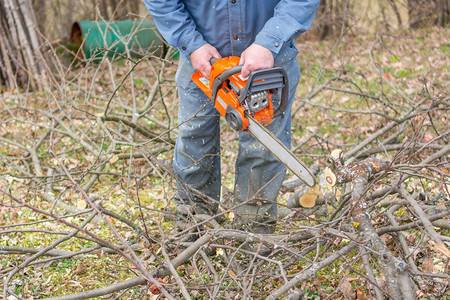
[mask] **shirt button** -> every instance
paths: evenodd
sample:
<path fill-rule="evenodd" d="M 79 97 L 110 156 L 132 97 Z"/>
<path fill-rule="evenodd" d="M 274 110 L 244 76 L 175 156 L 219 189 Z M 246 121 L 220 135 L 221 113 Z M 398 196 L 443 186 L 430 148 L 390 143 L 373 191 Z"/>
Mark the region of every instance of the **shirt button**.
<path fill-rule="evenodd" d="M 231 3 L 234 4 L 236 3 L 236 0 L 232 0 Z"/>
<path fill-rule="evenodd" d="M 275 43 L 274 45 L 275 47 L 279 47 L 279 43 Z"/>
<path fill-rule="evenodd" d="M 186 46 L 182 46 L 182 50 L 186 50 Z"/>
<path fill-rule="evenodd" d="M 234 35 L 233 38 L 234 40 L 238 40 L 238 36 L 236 35 Z"/>

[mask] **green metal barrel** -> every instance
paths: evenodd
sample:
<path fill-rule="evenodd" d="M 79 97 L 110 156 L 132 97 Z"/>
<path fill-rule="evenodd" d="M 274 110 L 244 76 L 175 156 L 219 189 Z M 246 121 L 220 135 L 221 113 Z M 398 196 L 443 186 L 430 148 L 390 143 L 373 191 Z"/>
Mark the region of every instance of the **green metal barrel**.
<path fill-rule="evenodd" d="M 105 55 L 114 59 L 128 56 L 128 51 L 131 57 L 141 57 L 144 55 L 153 54 L 157 56 L 163 56 L 167 50 L 167 46 L 157 30 L 153 21 L 147 20 L 134 21 L 132 20 L 123 20 L 119 21 L 83 21 L 74 23 L 72 27 L 71 37 L 71 41 L 77 48 L 82 47 L 84 58 L 89 60 L 100 61 Z"/>

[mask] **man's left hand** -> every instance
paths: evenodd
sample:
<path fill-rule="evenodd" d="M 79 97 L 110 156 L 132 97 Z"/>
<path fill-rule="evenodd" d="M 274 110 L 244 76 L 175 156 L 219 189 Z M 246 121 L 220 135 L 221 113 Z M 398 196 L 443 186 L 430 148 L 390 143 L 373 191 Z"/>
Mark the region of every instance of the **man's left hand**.
<path fill-rule="evenodd" d="M 248 77 L 250 73 L 254 71 L 263 69 L 272 68 L 274 64 L 274 58 L 272 53 L 269 49 L 257 44 L 253 44 L 247 48 L 241 55 L 239 64 L 243 65 L 241 73 L 244 78 Z"/>

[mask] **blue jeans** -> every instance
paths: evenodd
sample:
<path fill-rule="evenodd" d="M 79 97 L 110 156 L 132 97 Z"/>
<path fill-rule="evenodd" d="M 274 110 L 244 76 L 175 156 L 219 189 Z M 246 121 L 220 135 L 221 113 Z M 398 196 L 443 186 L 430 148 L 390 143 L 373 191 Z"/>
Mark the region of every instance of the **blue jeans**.
<path fill-rule="evenodd" d="M 179 96 L 178 121 L 179 125 L 179 135 L 175 147 L 173 167 L 178 177 L 178 189 L 179 202 L 192 205 L 198 213 L 214 214 L 217 210 L 220 197 L 221 182 L 220 173 L 220 133 L 219 120 L 220 116 L 208 97 L 192 82 L 191 75 L 195 72 L 188 57 L 181 56 L 176 76 Z M 240 146 L 235 168 L 235 202 L 236 206 L 235 215 L 240 224 L 248 224 L 251 228 L 264 227 L 276 220 L 277 212 L 277 196 L 285 175 L 286 168 L 268 151 L 248 133 L 242 131 L 239 135 L 239 142 Z M 292 42 L 275 57 L 275 65 L 284 67 L 288 75 L 289 83 L 289 103 L 284 114 L 274 119 L 267 128 L 282 142 L 289 148 L 291 141 L 291 108 L 300 75 L 296 56 L 298 52 Z M 275 110 L 278 104 L 274 102 Z"/>

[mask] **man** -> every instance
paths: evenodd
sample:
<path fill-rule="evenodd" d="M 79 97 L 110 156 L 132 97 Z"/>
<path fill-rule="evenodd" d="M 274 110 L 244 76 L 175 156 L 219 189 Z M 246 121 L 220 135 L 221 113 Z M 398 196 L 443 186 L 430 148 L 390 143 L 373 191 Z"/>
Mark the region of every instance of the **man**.
<path fill-rule="evenodd" d="M 284 114 L 274 119 L 268 128 L 281 141 L 290 148 L 291 108 L 298 82 L 300 77 L 294 38 L 309 29 L 320 0 L 165 0 L 143 0 L 160 32 L 169 44 L 179 49 L 181 53 L 176 78 L 179 96 L 179 106 L 178 113 L 179 133 L 174 154 L 174 170 L 179 178 L 178 189 L 178 203 L 192 206 L 195 213 L 207 213 L 213 216 L 217 211 L 221 185 L 220 170 L 220 146 L 219 115 L 207 96 L 192 82 L 191 76 L 197 69 L 208 79 L 211 66 L 209 59 L 240 55 L 241 73 L 244 78 L 254 71 L 279 66 L 283 67 L 288 75 L 289 87 L 289 104 Z M 277 213 L 277 196 L 285 175 L 285 167 L 279 162 L 257 141 L 244 132 L 239 134 L 240 147 L 236 163 L 235 194 L 236 208 L 235 216 L 241 226 L 258 233 L 273 233 Z M 187 213 L 182 208 L 178 210 Z"/>

